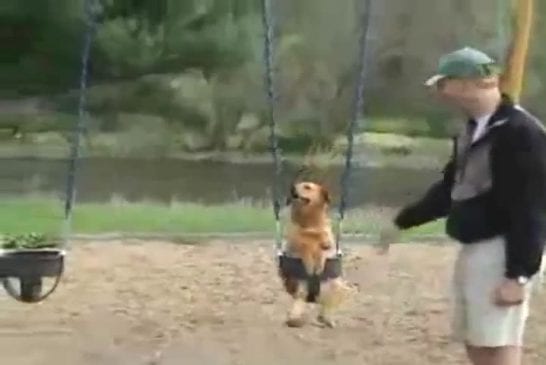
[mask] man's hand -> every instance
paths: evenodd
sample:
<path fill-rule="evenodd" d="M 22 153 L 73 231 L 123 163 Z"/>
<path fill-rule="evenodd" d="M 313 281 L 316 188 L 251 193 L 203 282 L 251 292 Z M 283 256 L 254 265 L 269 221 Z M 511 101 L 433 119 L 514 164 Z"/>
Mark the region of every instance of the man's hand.
<path fill-rule="evenodd" d="M 494 300 L 496 305 L 505 307 L 508 306 L 519 305 L 523 303 L 525 296 L 525 285 L 520 284 L 517 280 L 513 279 L 504 279 L 502 283 L 496 288 L 494 295 Z"/>
<path fill-rule="evenodd" d="M 378 245 L 379 250 L 377 251 L 381 254 L 387 254 L 389 250 L 391 244 L 396 242 L 400 238 L 401 230 L 393 224 L 392 224 L 386 227 L 381 230 Z"/>

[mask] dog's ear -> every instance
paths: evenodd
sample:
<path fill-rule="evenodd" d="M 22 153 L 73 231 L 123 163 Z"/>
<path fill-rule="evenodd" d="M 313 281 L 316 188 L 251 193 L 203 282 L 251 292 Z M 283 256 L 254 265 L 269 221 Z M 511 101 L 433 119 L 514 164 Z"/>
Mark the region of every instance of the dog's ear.
<path fill-rule="evenodd" d="M 328 189 L 323 186 L 321 186 L 321 193 L 323 198 L 325 202 L 329 204 L 331 201 L 330 197 L 330 193 L 329 193 Z"/>

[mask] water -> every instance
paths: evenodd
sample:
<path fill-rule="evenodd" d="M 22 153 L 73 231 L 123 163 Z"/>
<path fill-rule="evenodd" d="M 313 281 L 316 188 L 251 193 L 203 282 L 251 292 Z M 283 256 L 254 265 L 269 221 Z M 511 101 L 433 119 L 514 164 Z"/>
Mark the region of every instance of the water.
<path fill-rule="evenodd" d="M 242 199 L 264 200 L 270 197 L 273 170 L 270 164 L 258 163 L 237 164 L 228 162 L 194 161 L 175 159 L 149 160 L 139 159 L 90 158 L 82 159 L 78 176 L 78 200 L 86 202 L 99 202 L 108 201 L 115 197 L 133 201 L 149 200 L 167 202 L 174 200 L 210 204 L 217 204 Z M 438 169 L 419 170 L 388 167 L 356 167 L 350 181 L 350 207 L 361 206 L 368 204 L 388 206 L 398 206 L 420 195 L 429 184 L 441 175 Z M 0 193 L 15 196 L 31 193 L 64 194 L 66 160 L 33 158 L 0 159 Z M 283 177 L 285 188 L 293 177 L 296 167 L 288 166 Z M 334 197 L 338 191 L 337 182 L 340 172 L 339 168 L 333 171 L 334 176 L 331 182 Z"/>

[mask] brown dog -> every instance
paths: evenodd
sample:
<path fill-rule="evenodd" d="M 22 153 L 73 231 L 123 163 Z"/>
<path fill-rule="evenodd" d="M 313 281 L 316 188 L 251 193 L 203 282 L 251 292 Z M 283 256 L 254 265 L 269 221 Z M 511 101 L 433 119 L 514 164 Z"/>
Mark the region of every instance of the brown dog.
<path fill-rule="evenodd" d="M 334 237 L 331 227 L 331 222 L 328 214 L 330 199 L 327 189 L 316 183 L 304 181 L 294 184 L 291 189 L 289 200 L 291 217 L 286 236 L 287 245 L 286 250 L 287 254 L 301 259 L 308 275 L 319 275 L 323 272 L 327 258 L 335 256 L 335 248 Z M 341 298 L 348 288 L 341 278 L 337 278 L 321 282 L 319 296 L 316 301 L 320 306 L 319 322 L 333 328 L 334 323 L 331 317 L 332 310 L 341 302 Z M 304 315 L 308 293 L 306 281 L 283 278 L 286 291 L 295 299 L 288 316 L 287 325 L 300 327 L 304 324 Z"/>

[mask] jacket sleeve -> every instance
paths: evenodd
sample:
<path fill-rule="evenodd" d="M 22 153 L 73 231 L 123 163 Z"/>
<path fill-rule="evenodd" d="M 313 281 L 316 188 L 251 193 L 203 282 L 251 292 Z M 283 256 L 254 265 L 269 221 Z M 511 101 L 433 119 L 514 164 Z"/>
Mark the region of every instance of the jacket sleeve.
<path fill-rule="evenodd" d="M 453 157 L 445 166 L 443 173 L 443 178 L 432 185 L 420 200 L 403 208 L 395 218 L 394 222 L 397 227 L 401 229 L 406 229 L 424 224 L 433 220 L 444 217 L 448 214 L 451 204 L 451 191 L 453 184 L 455 169 L 455 163 Z"/>
<path fill-rule="evenodd" d="M 545 216 L 546 202 L 546 137 L 542 132 L 535 129 L 521 127 L 510 134 L 510 138 L 504 137 L 504 143 L 499 146 L 496 161 L 497 168 L 492 172 L 498 171 L 497 176 L 493 176 L 497 188 L 498 200 L 508 217 L 505 236 L 506 244 L 506 271 L 505 276 L 509 278 L 516 278 L 520 276 L 530 277 L 539 271 L 543 254 L 546 222 Z"/>

